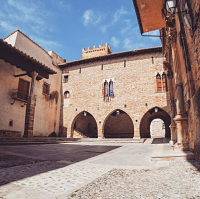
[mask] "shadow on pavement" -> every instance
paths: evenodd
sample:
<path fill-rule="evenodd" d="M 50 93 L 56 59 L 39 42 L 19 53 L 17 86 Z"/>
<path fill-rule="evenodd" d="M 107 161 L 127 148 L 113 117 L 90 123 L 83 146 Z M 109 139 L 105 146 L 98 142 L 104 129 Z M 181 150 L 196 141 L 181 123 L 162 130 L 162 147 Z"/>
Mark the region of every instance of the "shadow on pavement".
<path fill-rule="evenodd" d="M 59 144 L 47 145 L 31 145 L 5 146 L 0 146 L 0 186 L 15 181 L 19 180 L 39 174 L 64 167 L 96 156 L 110 151 L 121 146 L 94 146 L 77 145 Z"/>
<path fill-rule="evenodd" d="M 153 138 L 153 140 L 151 144 L 160 144 L 169 143 L 170 139 L 171 138 Z"/>

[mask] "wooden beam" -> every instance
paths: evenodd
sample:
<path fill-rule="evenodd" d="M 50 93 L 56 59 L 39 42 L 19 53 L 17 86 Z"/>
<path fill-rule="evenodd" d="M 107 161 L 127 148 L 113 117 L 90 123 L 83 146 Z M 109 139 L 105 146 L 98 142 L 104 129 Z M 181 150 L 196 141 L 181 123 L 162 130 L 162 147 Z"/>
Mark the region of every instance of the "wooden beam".
<path fill-rule="evenodd" d="M 22 73 L 24 74 L 14 75 L 14 77 L 19 77 L 28 75 L 28 73 Z"/>

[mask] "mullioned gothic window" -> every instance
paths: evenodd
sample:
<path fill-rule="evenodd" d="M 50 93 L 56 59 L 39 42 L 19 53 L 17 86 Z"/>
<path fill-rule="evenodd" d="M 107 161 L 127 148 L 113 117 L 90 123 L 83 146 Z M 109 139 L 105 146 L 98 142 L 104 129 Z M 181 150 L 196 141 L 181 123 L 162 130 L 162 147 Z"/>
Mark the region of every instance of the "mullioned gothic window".
<path fill-rule="evenodd" d="M 167 77 L 164 71 L 162 75 L 159 74 L 159 71 L 156 76 L 157 91 L 158 92 L 166 92 L 167 90 Z"/>
<path fill-rule="evenodd" d="M 109 80 L 105 80 L 103 84 L 103 96 L 105 101 L 110 101 L 111 97 L 114 97 L 113 82 L 113 80 L 111 79 Z"/>

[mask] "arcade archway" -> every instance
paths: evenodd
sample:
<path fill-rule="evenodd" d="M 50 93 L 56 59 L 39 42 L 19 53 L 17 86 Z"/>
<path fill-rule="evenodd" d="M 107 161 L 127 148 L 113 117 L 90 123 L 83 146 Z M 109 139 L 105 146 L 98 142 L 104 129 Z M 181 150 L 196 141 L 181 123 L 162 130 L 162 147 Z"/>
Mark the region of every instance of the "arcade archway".
<path fill-rule="evenodd" d="M 133 138 L 134 134 L 134 128 L 132 120 L 129 115 L 125 112 L 119 109 L 118 109 L 109 114 L 108 116 L 104 123 L 104 137 L 107 138 Z"/>
<path fill-rule="evenodd" d="M 80 113 L 75 117 L 75 118 L 72 124 L 72 137 L 89 138 L 97 138 L 98 136 L 97 124 L 95 119 L 89 112 L 85 111 L 84 111 Z"/>
<path fill-rule="evenodd" d="M 151 133 L 150 126 L 152 121 L 156 119 L 160 119 L 164 122 L 163 127 L 165 130 L 165 132 L 164 137 L 169 138 L 171 137 L 170 129 L 169 127 L 171 123 L 171 118 L 167 112 L 162 109 L 158 107 L 154 107 L 145 113 L 140 123 L 140 134 L 141 138 L 149 138 L 151 137 Z M 157 133 L 157 137 L 161 137 L 158 133 Z M 161 133 L 162 135 L 162 132 Z"/>

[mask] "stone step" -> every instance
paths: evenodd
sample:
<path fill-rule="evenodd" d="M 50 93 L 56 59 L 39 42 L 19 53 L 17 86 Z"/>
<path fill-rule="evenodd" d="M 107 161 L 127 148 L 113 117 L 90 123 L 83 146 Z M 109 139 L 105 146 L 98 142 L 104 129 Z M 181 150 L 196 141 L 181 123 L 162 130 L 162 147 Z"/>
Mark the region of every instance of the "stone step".
<path fill-rule="evenodd" d="M 190 160 L 194 160 L 195 158 L 195 154 L 190 151 L 173 151 L 173 148 L 169 145 L 164 145 L 160 144 L 162 145 L 158 145 L 155 150 L 151 156 L 151 160 L 154 161 L 167 161 Z"/>
<path fill-rule="evenodd" d="M 93 138 L 83 138 L 82 137 L 81 142 L 96 142 L 111 143 L 144 143 L 145 139 L 141 139 L 125 138 L 107 138 L 103 139 Z"/>
<path fill-rule="evenodd" d="M 2 138 L 1 136 L 0 141 L 0 145 L 16 145 L 33 144 L 54 144 L 65 143 L 80 142 L 80 139 L 76 138 L 61 138 L 41 137 L 23 138 L 25 137 L 17 138 L 12 137 L 8 137 Z"/>

